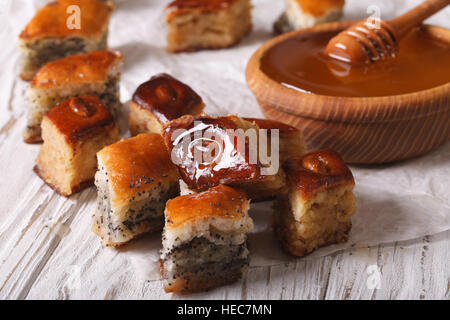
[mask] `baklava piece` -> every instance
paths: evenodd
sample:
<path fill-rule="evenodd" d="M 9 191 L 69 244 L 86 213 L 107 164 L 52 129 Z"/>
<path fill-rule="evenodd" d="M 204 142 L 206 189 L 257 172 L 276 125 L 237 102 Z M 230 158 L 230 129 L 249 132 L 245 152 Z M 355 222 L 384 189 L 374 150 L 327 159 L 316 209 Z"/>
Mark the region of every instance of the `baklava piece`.
<path fill-rule="evenodd" d="M 224 184 L 244 190 L 252 200 L 259 201 L 270 199 L 280 193 L 285 192 L 286 184 L 285 175 L 277 158 L 270 157 L 270 151 L 266 160 L 261 162 L 261 155 L 266 150 L 259 150 L 259 128 L 250 122 L 233 115 L 220 117 L 202 116 L 196 118 L 186 115 L 164 125 L 163 135 L 172 160 L 176 164 L 182 178 L 190 191 L 185 188 L 185 192 L 196 192 L 203 191 L 220 184 Z"/>
<path fill-rule="evenodd" d="M 154 76 L 148 81 L 140 85 L 135 92 L 132 98 L 130 105 L 129 124 L 131 135 L 135 135 L 148 132 L 162 133 L 162 128 L 163 124 L 187 114 L 198 115 L 202 112 L 204 105 L 199 95 L 188 86 L 167 74 L 159 74 Z"/>
<path fill-rule="evenodd" d="M 122 57 L 120 53 L 109 51 L 95 51 L 87 54 L 76 55 L 50 62 L 40 69 L 31 82 L 26 95 L 29 103 L 29 108 L 27 122 L 27 126 L 24 133 L 24 142 L 31 143 L 41 142 L 40 124 L 44 113 L 50 109 L 58 102 L 72 97 L 87 94 L 94 94 L 100 97 L 104 103 L 109 109 L 116 119 L 121 105 L 119 94 L 120 68 Z"/>
<path fill-rule="evenodd" d="M 103 50 L 107 48 L 107 40 L 109 19 L 114 7 L 109 1 L 93 0 L 59 0 L 50 2 L 45 6 L 40 8 L 32 19 L 20 34 L 19 39 L 22 60 L 20 73 L 20 77 L 25 80 L 31 80 L 40 67 L 51 61 L 59 59 L 75 54 L 85 53 L 97 50 Z"/>
<path fill-rule="evenodd" d="M 44 140 L 38 156 L 34 170 L 45 182 L 61 195 L 68 196 L 92 185 L 97 167 L 96 153 L 105 146 L 114 143 L 120 139 L 117 127 L 111 114 L 98 97 L 91 94 L 63 101 L 46 113 L 42 122 L 42 135 Z"/>
<path fill-rule="evenodd" d="M 167 8 L 166 22 L 168 26 L 167 47 L 167 51 L 172 52 L 192 51 L 202 49 L 214 49 L 228 47 L 233 45 L 240 41 L 252 29 L 251 14 L 251 5 L 250 0 L 175 0 L 169 4 Z"/>
<path fill-rule="evenodd" d="M 98 162 L 98 170 L 95 176 L 95 184 L 98 190 L 97 207 L 94 217 L 93 231 L 101 237 L 104 245 L 114 247 L 122 245 L 142 234 L 148 232 L 161 231 L 164 225 L 164 209 L 166 201 L 171 198 L 176 197 L 179 193 L 179 176 L 168 155 L 161 135 L 153 133 L 147 133 L 115 143 L 103 149 L 97 154 Z"/>
<path fill-rule="evenodd" d="M 355 183 L 351 172 L 338 153 L 332 150 L 324 150 L 309 153 L 302 158 L 291 159 L 285 164 L 285 168 L 289 186 L 289 194 L 280 196 L 275 203 L 275 232 L 285 250 L 296 256 L 303 256 L 320 247 L 336 243 L 346 242 L 352 225 L 350 218 L 355 213 L 355 199 L 352 191 Z"/>
<path fill-rule="evenodd" d="M 160 262 L 165 292 L 183 292 L 181 293 L 204 291 L 216 287 L 232 283 L 239 279 L 248 266 L 249 260 L 249 254 L 246 243 L 247 235 L 253 228 L 253 222 L 248 214 L 249 202 L 245 193 L 226 186 L 221 185 L 197 194 L 181 196 L 168 201 L 165 210 L 165 226 L 163 234 L 163 246 Z"/>
<path fill-rule="evenodd" d="M 243 118 L 257 125 L 259 129 L 266 130 L 268 137 L 268 143 L 271 144 L 274 137 L 275 136 L 273 130 L 278 130 L 279 144 L 279 157 L 282 164 L 287 160 L 291 158 L 304 156 L 306 152 L 305 151 L 305 147 L 303 137 L 299 129 L 281 122 L 273 120 L 253 118 Z M 272 148 L 268 148 L 269 150 Z"/>
<path fill-rule="evenodd" d="M 274 25 L 274 29 L 276 33 L 283 33 L 305 28 L 308 28 L 321 23 L 337 21 L 342 15 L 342 10 L 346 0 L 286 0 L 286 9 L 285 11 Z"/>

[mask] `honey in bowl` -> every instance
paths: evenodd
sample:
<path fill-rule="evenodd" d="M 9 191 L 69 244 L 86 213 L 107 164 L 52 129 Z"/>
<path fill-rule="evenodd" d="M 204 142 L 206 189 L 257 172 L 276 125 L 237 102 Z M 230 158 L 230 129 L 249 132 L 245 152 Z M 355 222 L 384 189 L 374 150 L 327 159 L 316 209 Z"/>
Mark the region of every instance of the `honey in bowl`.
<path fill-rule="evenodd" d="M 304 92 L 322 95 L 348 97 L 370 97 L 400 95 L 424 90 L 439 86 L 450 82 L 450 44 L 434 38 L 420 28 L 415 28 L 399 43 L 399 50 L 395 56 L 385 61 L 379 61 L 367 67 L 353 68 L 347 65 L 331 62 L 324 52 L 329 40 L 339 33 L 339 31 L 326 31 L 302 34 L 288 38 L 274 46 L 265 52 L 261 59 L 261 71 L 269 77 L 285 86 Z"/>

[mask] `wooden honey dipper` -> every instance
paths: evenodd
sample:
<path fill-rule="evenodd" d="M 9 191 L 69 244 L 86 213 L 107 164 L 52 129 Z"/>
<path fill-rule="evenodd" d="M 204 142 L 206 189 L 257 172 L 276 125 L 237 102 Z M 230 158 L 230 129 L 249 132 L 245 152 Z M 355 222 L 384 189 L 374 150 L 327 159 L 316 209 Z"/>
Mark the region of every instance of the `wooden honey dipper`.
<path fill-rule="evenodd" d="M 450 4 L 450 0 L 427 0 L 406 13 L 389 21 L 377 20 L 373 24 L 373 17 L 357 23 L 339 34 L 330 40 L 325 50 L 325 54 L 332 59 L 338 60 L 349 64 L 352 66 L 362 66 L 394 56 L 398 49 L 398 42 L 414 27 L 443 8 Z"/>

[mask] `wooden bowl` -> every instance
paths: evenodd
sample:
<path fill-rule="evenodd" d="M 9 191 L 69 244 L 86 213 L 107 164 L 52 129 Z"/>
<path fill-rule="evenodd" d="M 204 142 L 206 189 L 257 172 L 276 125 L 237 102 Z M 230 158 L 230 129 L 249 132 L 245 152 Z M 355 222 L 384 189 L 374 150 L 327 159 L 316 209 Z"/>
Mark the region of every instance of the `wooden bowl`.
<path fill-rule="evenodd" d="M 265 116 L 269 119 L 275 119 L 295 126 L 303 132 L 307 147 L 311 150 L 332 148 L 340 152 L 347 162 L 357 164 L 368 164 L 392 162 L 424 154 L 436 148 L 450 139 L 450 83 L 430 89 L 408 94 L 380 97 L 338 97 L 304 93 L 284 86 L 271 79 L 260 70 L 260 59 L 265 52 L 273 46 L 291 37 L 304 33 L 326 31 L 341 31 L 355 22 L 336 22 L 322 25 L 282 35 L 270 40 L 257 50 L 248 63 L 246 74 L 248 86 L 255 96 Z M 433 26 L 424 26 L 425 30 L 432 36 L 450 42 L 450 29 Z"/>

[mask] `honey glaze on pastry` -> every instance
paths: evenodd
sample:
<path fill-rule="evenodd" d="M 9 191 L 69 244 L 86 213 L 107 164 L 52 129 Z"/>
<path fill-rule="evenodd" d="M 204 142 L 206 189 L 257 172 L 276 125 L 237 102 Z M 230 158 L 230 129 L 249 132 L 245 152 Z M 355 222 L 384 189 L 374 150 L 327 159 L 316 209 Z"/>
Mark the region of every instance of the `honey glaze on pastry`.
<path fill-rule="evenodd" d="M 35 15 L 21 33 L 19 39 L 19 43 L 22 59 L 21 58 L 20 77 L 24 80 L 31 80 L 34 74 L 46 63 L 72 55 L 76 54 L 85 53 L 97 50 L 105 50 L 107 47 L 107 40 L 109 19 L 113 9 L 113 5 L 109 1 L 95 0 L 60 0 L 50 2 L 45 6 L 39 9 Z M 74 22 L 73 28 L 67 24 L 71 22 Z M 75 24 L 79 21 L 79 25 Z"/>
<path fill-rule="evenodd" d="M 180 117 L 202 102 L 201 97 L 188 86 L 177 80 L 167 74 L 160 74 L 151 78 L 151 80 L 139 86 L 134 95 L 133 96 L 133 101 L 139 105 L 151 110 L 158 118 L 161 122 L 165 123 L 169 121 Z"/>
<path fill-rule="evenodd" d="M 203 116 L 195 118 L 191 116 L 185 116 L 167 123 L 164 127 L 163 135 L 170 154 L 177 166 L 182 178 L 189 188 L 195 191 L 200 191 L 221 184 L 225 184 L 245 190 L 250 198 L 257 201 L 268 199 L 281 192 L 285 186 L 285 178 L 283 170 L 279 168 L 274 172 L 268 173 L 264 171 L 271 165 L 261 163 L 259 159 L 258 133 L 258 127 L 250 122 L 236 116 L 229 115 L 225 117 L 213 117 Z M 244 138 L 247 131 L 249 138 Z"/>
<path fill-rule="evenodd" d="M 175 148 L 180 161 L 178 167 L 183 178 L 191 188 L 200 189 L 211 187 L 222 183 L 226 183 L 251 179 L 258 179 L 260 176 L 260 169 L 258 163 L 252 164 L 249 162 L 248 155 L 242 154 L 236 151 L 236 143 L 231 135 L 227 134 L 226 130 L 237 130 L 243 124 L 242 128 L 245 128 L 251 124 L 240 120 L 237 116 L 217 117 L 203 117 L 195 118 L 191 116 L 185 116 L 166 124 L 164 132 L 165 142 L 170 151 Z M 216 142 L 212 142 L 207 138 L 201 138 L 196 140 L 195 136 L 198 135 L 204 137 L 207 130 L 211 131 L 210 135 L 216 138 L 219 154 L 212 154 L 212 161 L 203 162 L 203 153 L 199 159 L 192 158 L 195 152 L 194 148 L 202 147 L 206 147 L 212 144 L 215 146 Z M 178 129 L 184 129 L 189 136 L 189 149 L 183 148 L 183 141 L 173 135 Z M 198 120 L 198 126 L 193 122 Z"/>
<path fill-rule="evenodd" d="M 69 143 L 74 143 L 79 140 L 103 130 L 107 126 L 115 127 L 114 119 L 112 115 L 99 98 L 93 95 L 86 95 L 81 97 L 76 97 L 62 102 L 58 104 L 46 114 L 47 119 L 49 119 L 61 134 L 63 134 Z"/>
<path fill-rule="evenodd" d="M 133 96 L 130 106 L 131 111 L 129 116 L 130 130 L 132 135 L 147 132 L 154 132 L 161 133 L 163 124 L 187 114 L 197 115 L 201 113 L 204 107 L 201 97 L 187 85 L 167 74 L 159 74 L 154 76 L 148 81 L 140 85 L 136 90 Z"/>
<path fill-rule="evenodd" d="M 207 192 L 189 195 L 181 196 L 168 201 L 166 208 L 166 228 L 169 230 L 176 229 L 187 223 L 191 223 L 199 219 L 209 219 L 213 218 L 229 220 L 240 219 L 248 207 L 249 203 L 245 192 L 222 185 L 219 185 L 208 190 Z"/>
<path fill-rule="evenodd" d="M 354 185 L 354 179 L 350 170 L 337 152 L 330 149 L 312 152 L 304 156 L 301 161 L 293 160 L 287 162 L 285 167 L 290 174 L 289 179 L 295 186 L 297 191 L 301 194 L 303 198 L 309 198 L 313 195 L 326 189 L 341 185 Z"/>
<path fill-rule="evenodd" d="M 322 246 L 348 241 L 348 234 L 352 226 L 350 218 L 355 212 L 355 200 L 352 191 L 355 184 L 352 173 L 340 156 L 336 151 L 328 149 L 309 153 L 303 157 L 290 159 L 284 166 L 288 180 L 289 193 L 278 197 L 275 203 L 275 220 L 274 226 L 275 232 L 284 249 L 295 256 L 303 256 Z"/>
<path fill-rule="evenodd" d="M 75 55 L 48 63 L 36 74 L 31 83 L 32 88 L 43 88 L 55 86 L 61 86 L 66 84 L 95 83 L 106 82 L 108 73 L 111 68 L 117 68 L 122 60 L 122 56 L 119 52 L 113 51 L 104 51 L 94 51 L 87 54 L 83 54 Z"/>
<path fill-rule="evenodd" d="M 111 200 L 114 204 L 125 204 L 128 200 L 128 194 L 144 190 L 146 186 L 158 180 L 169 180 L 173 178 L 178 178 L 175 168 L 168 157 L 166 149 L 160 136 L 152 133 L 150 134 L 143 134 L 133 138 L 122 140 L 108 148 L 103 149 L 99 154 L 102 160 L 103 165 L 111 171 L 110 176 L 115 191 L 112 195 Z"/>
<path fill-rule="evenodd" d="M 80 34 L 86 37 L 93 36 L 97 36 L 103 33 L 105 25 L 105 21 L 108 21 L 114 7 L 111 3 L 100 0 L 58 0 L 49 2 L 46 6 L 39 9 L 36 14 L 21 33 L 19 38 L 24 39 L 32 38 L 35 39 L 45 37 L 56 37 Z M 72 5 L 76 5 L 80 7 L 80 28 L 75 28 L 69 29 L 67 26 L 68 17 L 67 8 Z"/>
<path fill-rule="evenodd" d="M 76 55 L 53 61 L 45 65 L 34 77 L 26 93 L 29 106 L 27 121 L 27 126 L 23 134 L 25 142 L 30 143 L 41 142 L 40 129 L 40 125 L 44 113 L 50 109 L 58 102 L 75 96 L 90 94 L 94 94 L 100 97 L 103 102 L 116 118 L 121 106 L 119 95 L 120 68 L 122 60 L 121 53 L 110 51 L 94 51 L 89 53 Z"/>

